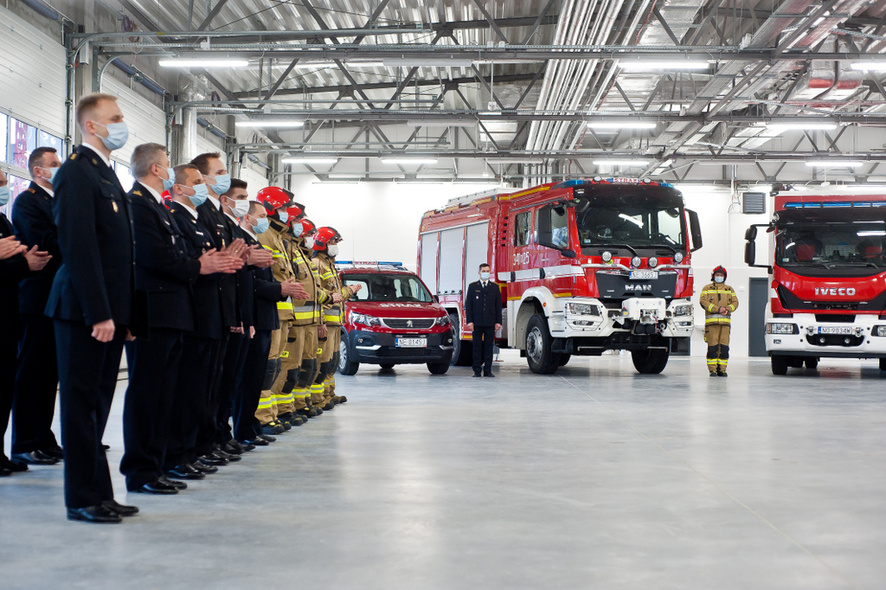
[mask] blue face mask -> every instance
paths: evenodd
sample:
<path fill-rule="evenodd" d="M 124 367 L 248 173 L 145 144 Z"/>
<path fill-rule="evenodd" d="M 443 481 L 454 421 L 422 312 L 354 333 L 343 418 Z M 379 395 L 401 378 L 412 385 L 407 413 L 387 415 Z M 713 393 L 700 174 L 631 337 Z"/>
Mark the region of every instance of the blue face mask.
<path fill-rule="evenodd" d="M 208 189 L 207 185 L 203 184 L 199 184 L 192 187 L 191 188 L 196 191 L 194 195 L 189 195 L 188 197 L 193 205 L 196 207 L 198 207 L 204 203 L 208 198 Z"/>
<path fill-rule="evenodd" d="M 56 175 L 60 168 L 58 167 L 53 167 L 49 168 L 41 167 L 43 169 L 49 171 L 50 176 L 48 180 L 48 182 L 52 183 L 55 179 Z"/>
<path fill-rule="evenodd" d="M 103 137 L 99 136 L 106 148 L 112 151 L 123 147 L 127 142 L 129 133 L 128 128 L 125 122 L 121 122 L 104 125 L 100 123 L 94 122 L 97 125 L 105 127 L 108 132 L 108 137 Z"/>
<path fill-rule="evenodd" d="M 168 178 L 164 179 L 161 178 L 163 185 L 163 189 L 170 192 L 175 183 L 175 173 L 173 168 L 166 168 Z"/>
<path fill-rule="evenodd" d="M 303 232 L 303 226 L 299 223 L 295 223 L 292 228 L 292 232 L 293 236 L 297 238 L 301 236 Z"/>
<path fill-rule="evenodd" d="M 8 185 L 6 186 L 0 187 L 0 207 L 5 206 L 9 202 L 10 198 L 10 189 Z"/>
<path fill-rule="evenodd" d="M 221 195 L 225 193 L 230 189 L 231 183 L 231 176 L 228 174 L 224 174 L 213 177 L 217 183 L 213 186 L 213 190 L 217 195 Z"/>
<path fill-rule="evenodd" d="M 267 231 L 269 227 L 269 220 L 266 218 L 262 218 L 257 220 L 257 224 L 252 228 L 256 234 L 261 234 Z"/>
<path fill-rule="evenodd" d="M 724 283 L 725 279 L 725 277 L 721 276 L 715 276 L 714 278 L 714 282 L 719 283 Z"/>
<path fill-rule="evenodd" d="M 278 211 L 278 217 L 280 222 L 284 224 L 288 222 L 289 217 L 287 212 L 285 211 Z"/>

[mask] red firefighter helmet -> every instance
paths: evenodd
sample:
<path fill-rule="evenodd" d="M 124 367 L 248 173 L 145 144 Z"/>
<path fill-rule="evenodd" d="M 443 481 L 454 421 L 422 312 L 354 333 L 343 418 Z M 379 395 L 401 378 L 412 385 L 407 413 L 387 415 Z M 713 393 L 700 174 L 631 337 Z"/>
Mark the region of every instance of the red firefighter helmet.
<path fill-rule="evenodd" d="M 288 215 L 288 224 L 292 224 L 293 222 L 301 219 L 305 216 L 304 209 L 305 209 L 304 205 L 295 202 L 291 202 L 287 208 L 286 211 Z"/>
<path fill-rule="evenodd" d="M 260 202 L 270 211 L 274 211 L 291 202 L 293 197 L 292 193 L 279 187 L 271 186 L 259 190 L 255 198 Z"/>
<path fill-rule="evenodd" d="M 338 231 L 331 227 L 326 226 L 319 228 L 314 240 L 313 250 L 318 251 L 322 251 L 327 248 L 329 241 L 335 239 L 342 240 L 341 236 Z"/>
<path fill-rule="evenodd" d="M 300 220 L 303 230 L 301 235 L 304 237 L 316 230 L 316 226 L 307 218 L 304 218 Z"/>
<path fill-rule="evenodd" d="M 724 279 L 728 276 L 727 273 L 726 269 L 721 265 L 720 265 L 713 269 L 711 277 L 711 280 L 713 280 L 714 275 L 718 273 L 722 273 L 724 275 Z"/>

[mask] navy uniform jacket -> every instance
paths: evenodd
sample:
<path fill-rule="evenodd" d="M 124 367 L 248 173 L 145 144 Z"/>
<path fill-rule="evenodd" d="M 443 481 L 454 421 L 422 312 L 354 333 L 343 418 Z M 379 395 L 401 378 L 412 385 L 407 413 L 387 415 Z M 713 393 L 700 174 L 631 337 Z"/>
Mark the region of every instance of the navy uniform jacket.
<path fill-rule="evenodd" d="M 0 261 L 0 307 L 4 319 L 0 323 L 0 338 L 14 340 L 18 340 L 18 302 L 19 282 L 30 273 L 28 262 L 23 254 L 20 254 Z M 5 215 L 0 212 L 0 239 L 14 235 L 14 228 Z"/>
<path fill-rule="evenodd" d="M 254 281 L 252 272 L 253 266 L 244 265 L 235 275 L 237 292 L 236 297 L 238 317 L 245 330 L 250 326 L 254 326 Z M 226 219 L 230 224 L 231 234 L 234 239 L 240 238 L 245 240 L 248 246 L 251 243 L 247 239 L 247 232 L 232 222 L 226 215 Z"/>
<path fill-rule="evenodd" d="M 219 339 L 222 335 L 222 320 L 218 282 L 220 274 L 200 275 L 194 283 L 192 287 L 194 327 L 193 335 L 202 338 Z M 169 205 L 169 211 L 179 233 L 183 239 L 183 244 L 188 256 L 195 260 L 208 250 L 213 249 L 214 245 L 209 236 L 209 230 L 205 228 L 191 212 L 187 211 L 185 205 L 171 201 Z"/>
<path fill-rule="evenodd" d="M 231 243 L 237 236 L 232 235 L 232 225 L 225 215 L 209 199 L 197 208 L 199 220 L 209 232 L 209 237 L 216 249 L 221 250 Z M 235 274 L 224 274 L 219 278 L 218 283 L 221 300 L 222 321 L 226 327 L 240 327 L 240 320 L 237 307 L 237 280 Z"/>
<path fill-rule="evenodd" d="M 61 264 L 61 255 L 58 244 L 57 229 L 52 217 L 52 198 L 46 190 L 32 182 L 28 189 L 19 194 L 14 202 L 13 213 L 17 237 L 21 243 L 30 247 L 37 245 L 39 250 L 47 251 L 53 257 L 42 270 L 31 274 L 19 284 L 19 307 L 20 313 L 42 315 L 51 289 L 54 277 Z"/>
<path fill-rule="evenodd" d="M 194 323 L 191 289 L 200 273 L 200 262 L 185 251 L 184 241 L 169 212 L 164 205 L 160 204 L 148 189 L 136 182 L 128 195 L 132 206 L 133 228 L 135 236 L 135 277 L 136 299 L 139 303 L 137 328 L 141 329 L 158 328 L 193 331 Z"/>
<path fill-rule="evenodd" d="M 63 164 L 54 179 L 53 218 L 58 229 L 58 242 L 63 261 L 55 277 L 45 311 L 51 318 L 82 322 L 89 326 L 111 319 L 119 326 L 129 326 L 132 320 L 133 302 L 133 241 L 129 201 L 114 172 L 92 149 L 81 145 Z"/>
<path fill-rule="evenodd" d="M 272 268 L 250 267 L 253 287 L 251 299 L 253 306 L 253 312 L 254 326 L 256 330 L 267 330 L 271 331 L 279 329 L 279 316 L 276 305 L 278 301 L 282 301 L 286 299 L 282 294 L 282 285 L 274 279 Z M 247 232 L 243 231 L 244 238 L 248 246 L 259 245 L 258 241 Z"/>
<path fill-rule="evenodd" d="M 473 323 L 479 327 L 487 327 L 502 323 L 502 300 L 500 290 L 496 283 L 490 280 L 484 289 L 480 280 L 469 284 L 465 302 L 465 314 L 467 323 Z"/>

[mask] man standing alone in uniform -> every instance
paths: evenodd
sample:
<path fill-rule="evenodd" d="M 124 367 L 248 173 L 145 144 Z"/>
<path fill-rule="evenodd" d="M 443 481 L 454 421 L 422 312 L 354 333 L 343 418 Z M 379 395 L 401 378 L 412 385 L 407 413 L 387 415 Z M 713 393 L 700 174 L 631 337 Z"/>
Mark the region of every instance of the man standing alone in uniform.
<path fill-rule="evenodd" d="M 114 523 L 137 512 L 137 508 L 117 503 L 114 498 L 108 463 L 101 443 L 115 389 L 123 346 L 132 320 L 133 288 L 133 243 L 129 202 L 110 164 L 110 153 L 126 144 L 128 131 L 115 97 L 103 93 L 84 96 L 78 103 L 75 116 L 84 141 L 61 167 L 54 180 L 53 216 L 58 230 L 58 242 L 63 262 L 55 277 L 45 313 L 54 319 L 59 374 L 62 439 L 64 451 L 65 501 L 68 519 L 99 523 Z"/>
<path fill-rule="evenodd" d="M 472 332 L 473 350 L 473 365 L 474 377 L 481 377 L 481 366 L 485 377 L 494 377 L 492 372 L 493 350 L 495 334 L 501 327 L 502 317 L 502 305 L 500 289 L 496 283 L 490 280 L 490 267 L 486 262 L 479 266 L 480 280 L 469 284 L 464 306 L 467 323 L 466 328 Z"/>
<path fill-rule="evenodd" d="M 727 377 L 726 368 L 729 355 L 729 343 L 731 314 L 737 309 L 739 302 L 734 290 L 724 283 L 727 275 L 724 266 L 718 266 L 713 270 L 712 277 L 713 282 L 704 287 L 700 296 L 700 305 L 706 312 L 704 337 L 708 347 L 707 354 L 707 363 L 710 376 L 716 376 Z"/>

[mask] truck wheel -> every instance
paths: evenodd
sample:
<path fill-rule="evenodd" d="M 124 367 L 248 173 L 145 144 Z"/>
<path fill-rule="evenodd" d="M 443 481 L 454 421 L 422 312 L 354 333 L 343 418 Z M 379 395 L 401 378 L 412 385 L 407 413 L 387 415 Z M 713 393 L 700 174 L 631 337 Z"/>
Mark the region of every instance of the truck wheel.
<path fill-rule="evenodd" d="M 882 371 L 886 371 L 886 358 L 880 358 L 879 361 L 879 369 Z"/>
<path fill-rule="evenodd" d="M 450 366 L 450 362 L 441 362 L 437 363 L 427 363 L 427 367 L 430 373 L 436 375 L 441 375 L 445 374 L 448 370 Z"/>
<path fill-rule="evenodd" d="M 779 356 L 775 355 L 771 357 L 771 370 L 774 375 L 786 375 L 788 368 L 788 357 L 784 356 Z"/>
<path fill-rule="evenodd" d="M 450 314 L 453 330 L 453 352 L 451 360 L 451 365 L 456 366 L 472 366 L 472 342 L 461 339 L 459 319 L 457 314 Z"/>
<path fill-rule="evenodd" d="M 807 357 L 804 359 L 806 368 L 811 370 L 815 370 L 817 368 L 819 360 L 817 357 Z"/>
<path fill-rule="evenodd" d="M 538 374 L 552 374 L 556 372 L 560 362 L 560 355 L 552 352 L 553 339 L 550 334 L 545 317 L 541 314 L 535 314 L 529 320 L 527 326 L 525 346 L 527 362 L 531 371 Z"/>
<path fill-rule="evenodd" d="M 380 363 L 379 365 L 381 369 L 383 369 L 387 370 L 391 369 L 396 365 L 393 363 Z"/>
<path fill-rule="evenodd" d="M 651 349 L 646 350 L 632 351 L 631 354 L 633 363 L 637 371 L 642 374 L 657 374 L 661 373 L 667 364 L 669 357 L 669 350 Z"/>
<path fill-rule="evenodd" d="M 343 331 L 340 344 L 340 354 L 338 370 L 342 375 L 355 375 L 359 367 L 359 362 L 351 362 L 350 359 L 352 356 L 349 347 L 349 338 L 346 332 Z"/>
<path fill-rule="evenodd" d="M 571 358 L 571 354 L 567 354 L 561 353 L 560 356 L 559 366 L 564 366 L 569 362 Z"/>

